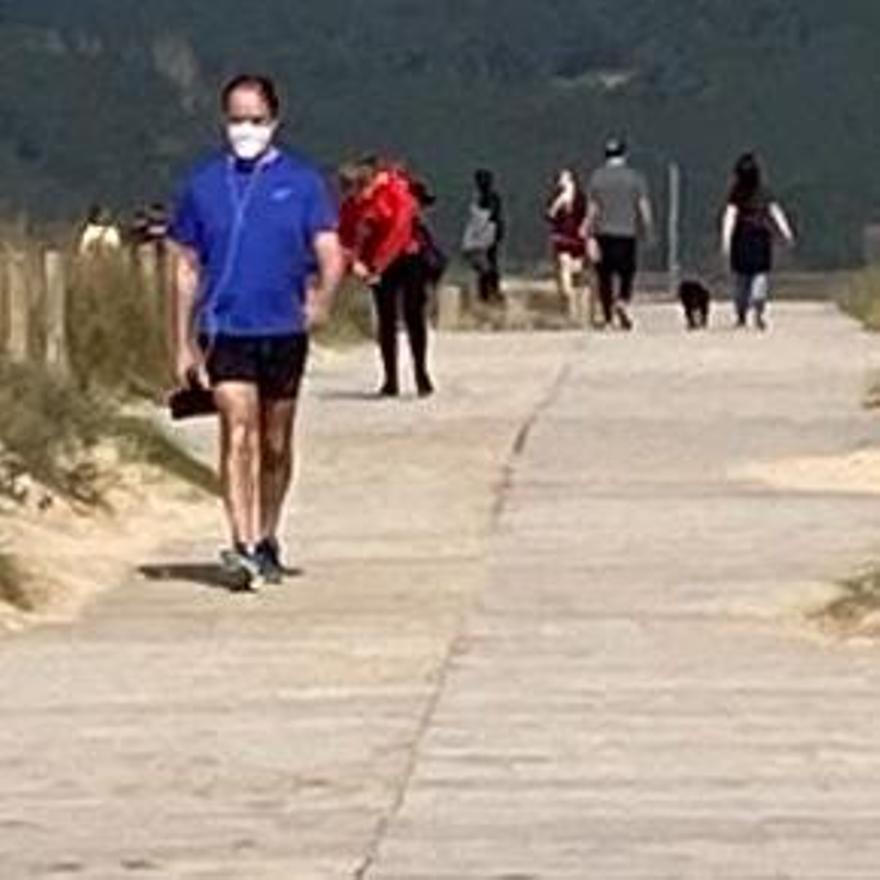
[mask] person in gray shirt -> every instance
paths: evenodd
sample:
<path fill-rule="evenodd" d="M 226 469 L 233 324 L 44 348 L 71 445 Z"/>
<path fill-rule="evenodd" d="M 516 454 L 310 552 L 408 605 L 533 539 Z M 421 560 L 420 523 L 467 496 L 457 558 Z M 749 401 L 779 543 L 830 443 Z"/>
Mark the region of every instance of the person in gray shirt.
<path fill-rule="evenodd" d="M 606 145 L 606 163 L 592 175 L 588 191 L 588 229 L 595 243 L 596 263 L 600 301 L 605 325 L 613 325 L 615 317 L 623 330 L 632 330 L 632 318 L 629 310 L 637 268 L 638 239 L 652 235 L 653 219 L 647 184 L 643 175 L 629 166 L 627 159 L 627 146 L 622 140 L 612 139 Z"/>

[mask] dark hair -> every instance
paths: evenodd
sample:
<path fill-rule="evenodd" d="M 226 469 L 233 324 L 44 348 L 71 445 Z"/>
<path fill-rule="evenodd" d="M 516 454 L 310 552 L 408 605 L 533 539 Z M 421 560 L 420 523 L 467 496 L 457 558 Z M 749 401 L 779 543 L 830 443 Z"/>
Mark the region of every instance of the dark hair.
<path fill-rule="evenodd" d="M 755 203 L 760 198 L 764 191 L 763 176 L 761 168 L 756 156 L 752 153 L 745 153 L 739 157 L 734 167 L 732 184 L 728 196 L 728 202 L 739 207 L 747 207 Z"/>
<path fill-rule="evenodd" d="M 235 77 L 226 84 L 222 91 L 221 104 L 224 112 L 228 111 L 232 95 L 239 89 L 249 89 L 258 92 L 266 104 L 273 119 L 277 119 L 281 110 L 281 103 L 277 88 L 273 80 L 267 76 L 250 74 L 242 74 Z"/>
<path fill-rule="evenodd" d="M 492 189 L 494 185 L 494 176 L 491 170 L 484 168 L 478 168 L 474 174 L 474 180 L 476 185 L 479 189 L 487 191 Z"/>
<path fill-rule="evenodd" d="M 628 154 L 628 146 L 624 137 L 611 137 L 606 141 L 605 148 L 605 155 L 607 159 L 623 158 Z"/>
<path fill-rule="evenodd" d="M 343 164 L 338 170 L 339 183 L 344 194 L 358 194 L 367 188 L 382 169 L 384 164 L 380 157 L 374 154 L 366 154 L 354 160 Z"/>
<path fill-rule="evenodd" d="M 419 178 L 415 178 L 410 181 L 410 190 L 413 196 L 420 207 L 425 208 L 431 207 L 436 203 L 437 199 L 436 195 L 427 182 Z"/>

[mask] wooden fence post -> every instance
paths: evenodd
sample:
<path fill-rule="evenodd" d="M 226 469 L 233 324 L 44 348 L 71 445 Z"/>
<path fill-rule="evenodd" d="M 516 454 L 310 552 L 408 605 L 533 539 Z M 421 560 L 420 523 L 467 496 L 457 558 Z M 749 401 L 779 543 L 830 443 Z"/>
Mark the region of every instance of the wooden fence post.
<path fill-rule="evenodd" d="M 7 255 L 6 268 L 6 325 L 7 329 L 6 350 L 11 361 L 17 363 L 26 362 L 29 352 L 30 300 L 28 285 L 26 259 L 22 252 L 10 250 Z"/>
<path fill-rule="evenodd" d="M 460 327 L 462 308 L 462 288 L 457 285 L 445 284 L 438 289 L 437 320 L 438 329 L 445 330 L 454 330 Z"/>
<path fill-rule="evenodd" d="M 69 374 L 69 364 L 66 333 L 67 291 L 65 264 L 61 252 L 50 250 L 44 254 L 43 265 L 46 295 L 45 306 L 45 355 L 47 368 L 55 375 L 64 378 Z"/>

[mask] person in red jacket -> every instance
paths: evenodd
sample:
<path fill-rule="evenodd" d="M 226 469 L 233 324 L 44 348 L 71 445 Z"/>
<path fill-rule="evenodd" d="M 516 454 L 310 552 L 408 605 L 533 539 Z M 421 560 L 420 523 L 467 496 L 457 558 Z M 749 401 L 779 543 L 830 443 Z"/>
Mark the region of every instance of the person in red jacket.
<path fill-rule="evenodd" d="M 379 392 L 383 396 L 397 396 L 399 392 L 397 360 L 397 322 L 401 305 L 412 354 L 416 386 L 419 396 L 427 397 L 434 391 L 427 367 L 428 330 L 426 316 L 428 277 L 420 251 L 418 224 L 420 207 L 409 178 L 402 170 L 369 157 L 344 168 L 340 174 L 344 198 L 340 214 L 340 238 L 348 253 L 353 274 L 372 287 L 377 317 L 378 340 L 384 372 L 384 380 Z"/>

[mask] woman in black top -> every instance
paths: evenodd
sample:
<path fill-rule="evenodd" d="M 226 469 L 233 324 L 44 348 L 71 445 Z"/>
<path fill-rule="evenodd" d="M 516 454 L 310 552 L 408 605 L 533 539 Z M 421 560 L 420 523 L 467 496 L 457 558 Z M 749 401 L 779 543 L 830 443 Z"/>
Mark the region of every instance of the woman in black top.
<path fill-rule="evenodd" d="M 734 169 L 734 179 L 727 201 L 722 230 L 722 251 L 729 261 L 734 278 L 734 298 L 737 326 L 746 327 L 749 312 L 754 310 L 756 327 L 762 331 L 766 328 L 765 313 L 769 290 L 769 277 L 773 264 L 773 246 L 774 234 L 779 234 L 791 245 L 794 241 L 792 228 L 782 208 L 764 185 L 762 171 L 755 156 L 750 153 L 740 157 Z"/>

